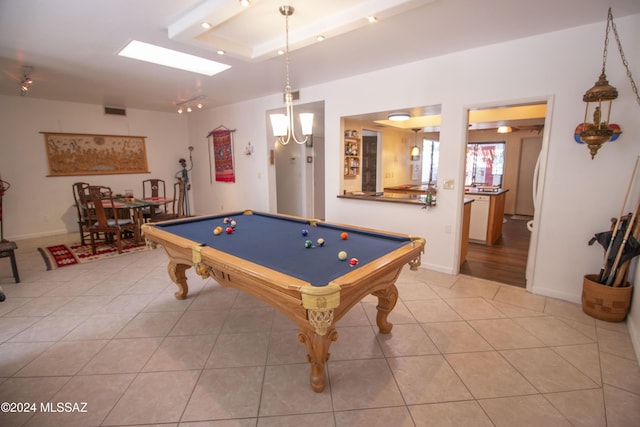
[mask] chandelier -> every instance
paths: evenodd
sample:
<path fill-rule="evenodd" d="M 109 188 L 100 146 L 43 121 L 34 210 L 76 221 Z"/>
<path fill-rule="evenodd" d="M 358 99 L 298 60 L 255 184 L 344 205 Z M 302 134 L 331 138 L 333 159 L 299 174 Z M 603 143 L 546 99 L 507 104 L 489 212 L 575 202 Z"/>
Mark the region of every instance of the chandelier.
<path fill-rule="evenodd" d="M 286 108 L 286 114 L 271 114 L 270 117 L 274 136 L 278 137 L 277 141 L 284 145 L 288 144 L 292 139 L 299 144 L 304 144 L 311 139 L 313 124 L 313 113 L 304 113 L 300 114 L 300 122 L 304 139 L 298 139 L 294 133 L 293 96 L 291 90 L 289 74 L 289 29 L 288 18 L 294 13 L 295 9 L 291 6 L 281 6 L 279 9 L 280 13 L 285 16 L 286 30 L 286 47 L 285 52 L 286 80 L 284 96 Z"/>
<path fill-rule="evenodd" d="M 610 123 L 611 104 L 618 96 L 618 90 L 609 84 L 605 71 L 608 50 L 609 32 L 613 30 L 622 62 L 626 70 L 633 91 L 640 105 L 640 97 L 624 54 L 618 33 L 614 22 L 611 7 L 608 11 L 601 72 L 598 80 L 593 87 L 587 90 L 582 98 L 586 105 L 584 119 L 576 130 L 581 142 L 586 144 L 593 159 L 604 142 L 616 139 L 615 130 L 618 126 Z"/>

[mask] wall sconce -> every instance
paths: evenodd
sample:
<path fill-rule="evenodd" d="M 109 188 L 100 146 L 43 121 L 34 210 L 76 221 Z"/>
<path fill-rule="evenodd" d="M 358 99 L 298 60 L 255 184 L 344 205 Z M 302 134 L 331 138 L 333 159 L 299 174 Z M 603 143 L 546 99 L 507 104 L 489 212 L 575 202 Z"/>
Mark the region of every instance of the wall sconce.
<path fill-rule="evenodd" d="M 416 161 L 420 160 L 420 149 L 418 145 L 418 132 L 422 129 L 418 128 L 413 128 L 415 129 L 411 129 L 415 132 L 415 140 L 414 145 L 411 149 L 410 154 L 410 160 L 412 161 Z"/>
<path fill-rule="evenodd" d="M 584 119 L 582 123 L 578 125 L 576 131 L 579 135 L 580 142 L 587 144 L 590 152 L 592 160 L 604 142 L 614 139 L 614 130 L 617 126 L 610 123 L 610 117 L 612 101 L 618 98 L 618 92 L 616 88 L 610 85 L 607 80 L 605 72 L 609 37 L 609 30 L 613 29 L 618 48 L 623 64 L 625 67 L 637 100 L 640 106 L 640 97 L 627 62 L 623 52 L 622 47 L 613 18 L 611 7 L 608 11 L 601 73 L 598 80 L 593 87 L 587 90 L 582 99 L 586 103 Z"/>
<path fill-rule="evenodd" d="M 512 127 L 507 125 L 502 125 L 504 126 L 499 126 L 497 130 L 497 133 L 502 134 L 510 133 L 513 132 L 513 128 Z"/>
<path fill-rule="evenodd" d="M 189 113 L 193 111 L 193 108 L 203 109 L 203 103 L 202 101 L 206 98 L 205 95 L 199 95 L 192 98 L 175 104 L 178 109 L 177 110 L 178 114 L 182 114 L 185 112 Z"/>
<path fill-rule="evenodd" d="M 33 70 L 33 67 L 29 66 L 24 66 L 23 69 L 23 77 L 20 83 L 20 95 L 23 96 L 27 95 L 28 92 L 33 81 L 31 77 L 31 74 Z"/>

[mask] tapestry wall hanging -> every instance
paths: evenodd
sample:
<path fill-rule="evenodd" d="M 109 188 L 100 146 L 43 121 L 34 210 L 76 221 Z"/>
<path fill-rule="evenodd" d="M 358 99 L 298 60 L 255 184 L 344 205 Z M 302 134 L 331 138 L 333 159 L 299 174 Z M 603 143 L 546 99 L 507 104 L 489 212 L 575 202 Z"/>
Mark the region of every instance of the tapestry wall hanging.
<path fill-rule="evenodd" d="M 233 153 L 232 130 L 222 127 L 218 127 L 209 134 L 213 136 L 214 159 L 215 171 L 215 177 L 216 181 L 225 182 L 235 182 L 233 159 Z"/>
<path fill-rule="evenodd" d="M 41 132 L 44 136 L 50 176 L 96 175 L 149 173 L 145 146 L 145 137 L 139 136 L 129 136 L 107 135 L 60 133 Z"/>

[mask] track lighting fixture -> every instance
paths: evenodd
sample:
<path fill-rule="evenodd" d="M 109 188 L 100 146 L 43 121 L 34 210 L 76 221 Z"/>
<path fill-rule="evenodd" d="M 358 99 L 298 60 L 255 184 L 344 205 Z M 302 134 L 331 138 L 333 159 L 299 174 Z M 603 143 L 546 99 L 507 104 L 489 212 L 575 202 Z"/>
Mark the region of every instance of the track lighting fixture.
<path fill-rule="evenodd" d="M 20 92 L 21 96 L 25 96 L 28 92 L 33 81 L 31 77 L 31 74 L 33 70 L 33 67 L 29 66 L 24 66 L 23 69 L 23 77 L 20 83 Z"/>
<path fill-rule="evenodd" d="M 178 114 L 182 114 L 186 111 L 188 113 L 192 112 L 193 108 L 202 109 L 203 107 L 203 101 L 206 97 L 203 95 L 199 95 L 192 98 L 175 104 L 178 109 L 177 110 Z"/>

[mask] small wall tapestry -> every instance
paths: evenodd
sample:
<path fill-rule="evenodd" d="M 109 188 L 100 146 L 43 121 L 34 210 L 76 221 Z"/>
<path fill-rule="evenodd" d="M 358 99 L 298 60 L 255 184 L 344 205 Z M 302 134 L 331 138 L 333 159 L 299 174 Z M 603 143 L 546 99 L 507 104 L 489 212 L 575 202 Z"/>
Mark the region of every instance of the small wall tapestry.
<path fill-rule="evenodd" d="M 50 176 L 96 175 L 119 174 L 149 173 L 145 146 L 145 136 L 129 136 L 107 135 L 60 133 L 41 132 L 44 136 Z"/>
<path fill-rule="evenodd" d="M 220 127 L 215 129 L 209 134 L 213 136 L 214 159 L 215 167 L 215 175 L 216 181 L 227 182 L 235 182 L 233 159 L 233 153 L 232 130 L 222 127 Z"/>

